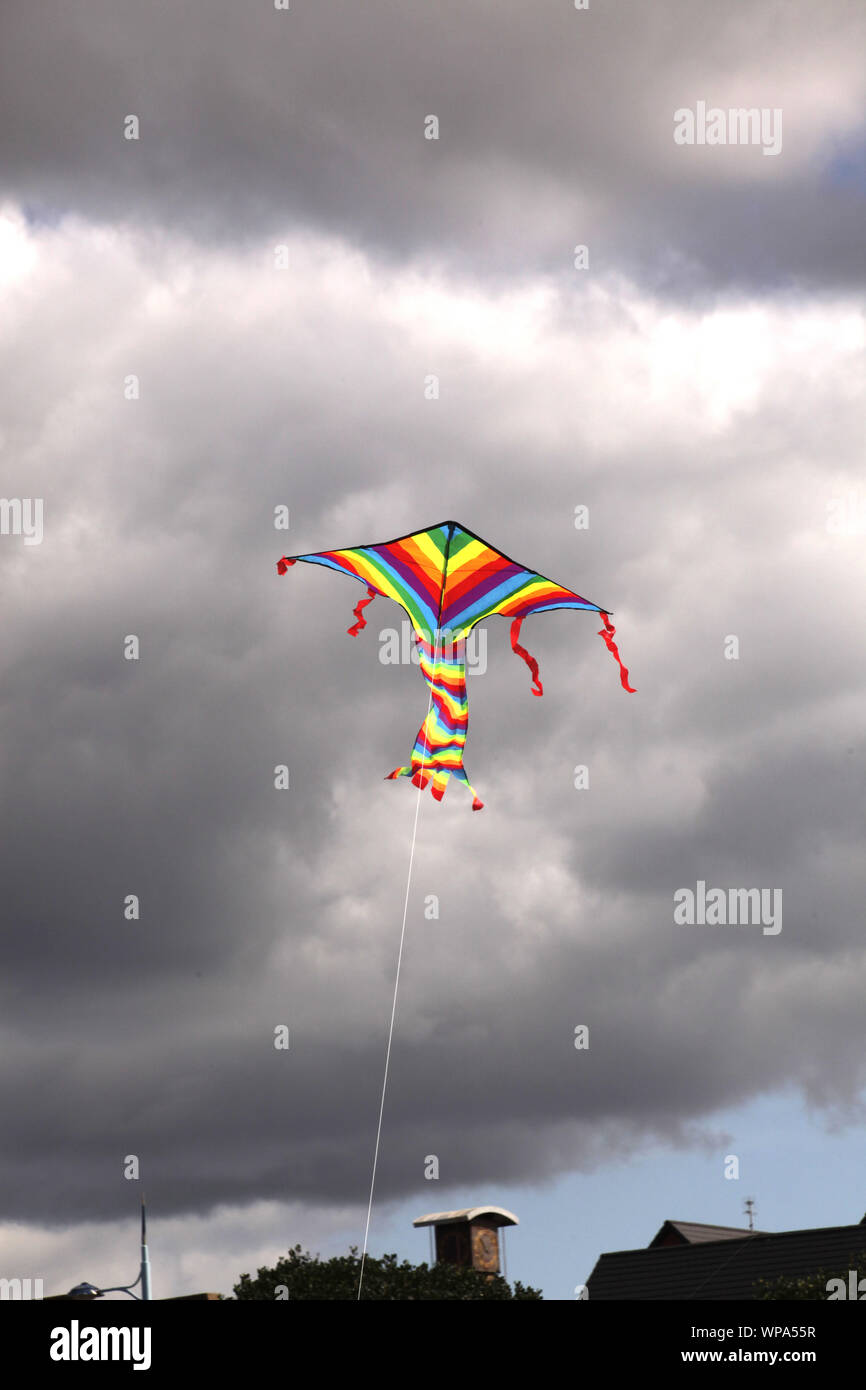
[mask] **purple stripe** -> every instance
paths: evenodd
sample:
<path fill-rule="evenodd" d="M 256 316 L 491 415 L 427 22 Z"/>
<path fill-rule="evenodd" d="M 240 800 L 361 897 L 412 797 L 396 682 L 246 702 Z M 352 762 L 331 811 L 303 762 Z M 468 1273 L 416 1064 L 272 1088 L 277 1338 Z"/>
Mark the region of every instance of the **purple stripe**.
<path fill-rule="evenodd" d="M 419 586 L 415 569 L 392 553 L 389 547 L 371 547 L 371 549 L 386 565 L 391 567 L 395 575 L 399 575 L 404 584 L 416 595 L 420 605 L 436 614 L 438 607 L 438 599 L 432 599 L 426 589 Z"/>

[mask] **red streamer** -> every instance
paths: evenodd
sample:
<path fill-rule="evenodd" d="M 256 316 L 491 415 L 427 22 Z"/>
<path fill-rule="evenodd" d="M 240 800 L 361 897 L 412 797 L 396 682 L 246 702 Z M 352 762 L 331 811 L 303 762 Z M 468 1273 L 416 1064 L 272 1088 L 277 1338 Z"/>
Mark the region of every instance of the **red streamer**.
<path fill-rule="evenodd" d="M 638 693 L 628 682 L 628 669 L 624 667 L 620 657 L 617 645 L 613 639 L 616 629 L 610 621 L 607 614 L 602 611 L 601 616 L 605 626 L 598 634 L 603 638 L 609 650 L 619 664 L 621 675 L 621 683 L 624 689 L 630 693 Z"/>
<path fill-rule="evenodd" d="M 297 563 L 296 559 L 286 557 L 282 557 L 277 563 L 278 575 L 284 575 L 289 567 Z"/>
<path fill-rule="evenodd" d="M 358 621 L 346 631 L 348 635 L 356 636 L 367 624 L 366 619 L 362 614 L 361 610 L 365 607 L 376 597 L 377 591 L 371 587 L 367 585 L 367 593 L 369 597 L 361 600 L 353 610 L 353 614 Z"/>
<path fill-rule="evenodd" d="M 539 668 L 537 662 L 518 642 L 522 621 L 519 617 L 512 622 L 511 631 L 511 644 L 514 652 L 524 660 L 530 669 L 534 684 L 537 688 L 533 688 L 532 693 L 537 696 L 543 695 L 543 688 L 539 678 Z"/>

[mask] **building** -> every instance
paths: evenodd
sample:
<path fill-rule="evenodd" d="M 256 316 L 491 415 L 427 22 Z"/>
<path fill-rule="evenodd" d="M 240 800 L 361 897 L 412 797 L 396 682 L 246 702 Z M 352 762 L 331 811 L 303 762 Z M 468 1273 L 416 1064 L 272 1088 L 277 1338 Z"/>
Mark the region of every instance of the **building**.
<path fill-rule="evenodd" d="M 666 1220 L 647 1248 L 604 1253 L 599 1258 L 586 1284 L 590 1301 L 607 1300 L 753 1300 L 755 1281 L 812 1275 L 823 1271 L 833 1275 L 859 1266 L 860 1276 L 866 1276 L 866 1215 L 859 1224 L 773 1233 Z"/>

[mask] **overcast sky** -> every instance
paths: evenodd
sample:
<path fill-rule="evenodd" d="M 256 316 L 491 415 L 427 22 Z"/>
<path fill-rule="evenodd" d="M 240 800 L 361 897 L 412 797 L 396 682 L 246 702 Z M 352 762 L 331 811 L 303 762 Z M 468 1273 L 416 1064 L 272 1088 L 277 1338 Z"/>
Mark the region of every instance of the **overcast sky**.
<path fill-rule="evenodd" d="M 0 46 L 0 494 L 43 501 L 42 539 L 0 534 L 4 639 L 0 647 L 0 870 L 3 886 L 0 1240 L 2 1274 L 45 1277 L 46 1291 L 133 1276 L 135 1204 L 148 1192 L 158 1293 L 221 1289 L 298 1241 L 329 1254 L 362 1242 L 417 794 L 383 777 L 407 759 L 428 699 L 419 670 L 379 659 L 403 611 L 377 598 L 357 639 L 346 637 L 359 586 L 311 565 L 276 576 L 279 556 L 385 540 L 453 517 L 517 560 L 610 609 L 637 695 L 626 695 L 591 614 L 559 611 L 527 620 L 521 637 L 542 667 L 540 701 L 499 617 L 486 624 L 486 669 L 470 676 L 466 769 L 486 808 L 477 815 L 460 785 L 421 801 L 370 1245 L 425 1259 L 411 1216 L 506 1197 L 523 1219 L 509 1246 L 509 1273 L 566 1298 L 603 1249 L 645 1244 L 666 1217 L 738 1225 L 756 1162 L 786 1178 L 772 1228 L 860 1221 L 866 1202 L 855 1165 L 825 1214 L 799 1200 L 815 1180 L 804 1153 L 828 1135 L 841 1162 L 862 1151 L 866 962 L 863 944 L 864 690 L 864 9 L 856 3 L 592 0 L 586 12 L 557 1 L 292 0 L 292 5 L 48 3 L 6 14 Z M 675 925 L 673 893 L 698 884 L 782 892 L 783 928 Z M 676 144 L 674 112 L 700 104 L 774 112 L 782 144 Z M 584 1248 L 546 1241 L 602 1172 L 607 1202 L 634 1213 L 633 1238 L 601 1221 Z M 644 1166 L 659 1157 L 677 1169 L 679 1210 L 664 1210 Z M 781 1096 L 793 1103 L 789 1127 L 773 1125 Z M 741 1181 L 724 1179 L 726 1154 L 740 1156 Z M 139 1156 L 141 1181 L 124 1178 L 126 1155 Z"/>

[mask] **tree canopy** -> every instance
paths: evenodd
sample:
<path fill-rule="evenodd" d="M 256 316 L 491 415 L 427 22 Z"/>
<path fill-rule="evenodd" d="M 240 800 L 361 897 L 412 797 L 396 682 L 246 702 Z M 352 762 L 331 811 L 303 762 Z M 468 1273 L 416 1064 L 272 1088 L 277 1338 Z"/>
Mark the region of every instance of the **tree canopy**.
<path fill-rule="evenodd" d="M 379 1258 L 365 1257 L 361 1299 L 382 1301 L 413 1300 L 542 1299 L 541 1291 L 516 1282 L 511 1287 L 502 1276 L 487 1276 L 475 1270 L 444 1263 L 413 1265 L 405 1260 L 399 1263 L 396 1254 L 386 1254 Z M 254 1279 L 247 1273 L 242 1274 L 233 1291 L 237 1300 L 357 1300 L 362 1260 L 356 1247 L 351 1247 L 348 1255 L 322 1260 L 296 1245 L 273 1268 L 261 1267 Z"/>
<path fill-rule="evenodd" d="M 785 1275 L 773 1280 L 761 1280 L 756 1283 L 753 1296 L 757 1299 L 768 1301 L 832 1301 L 836 1299 L 850 1297 L 849 1271 L 866 1271 L 866 1252 L 862 1251 L 858 1255 L 850 1254 L 846 1270 L 820 1271 L 804 1275 Z M 836 1281 L 835 1287 L 828 1287 L 832 1281 Z"/>

